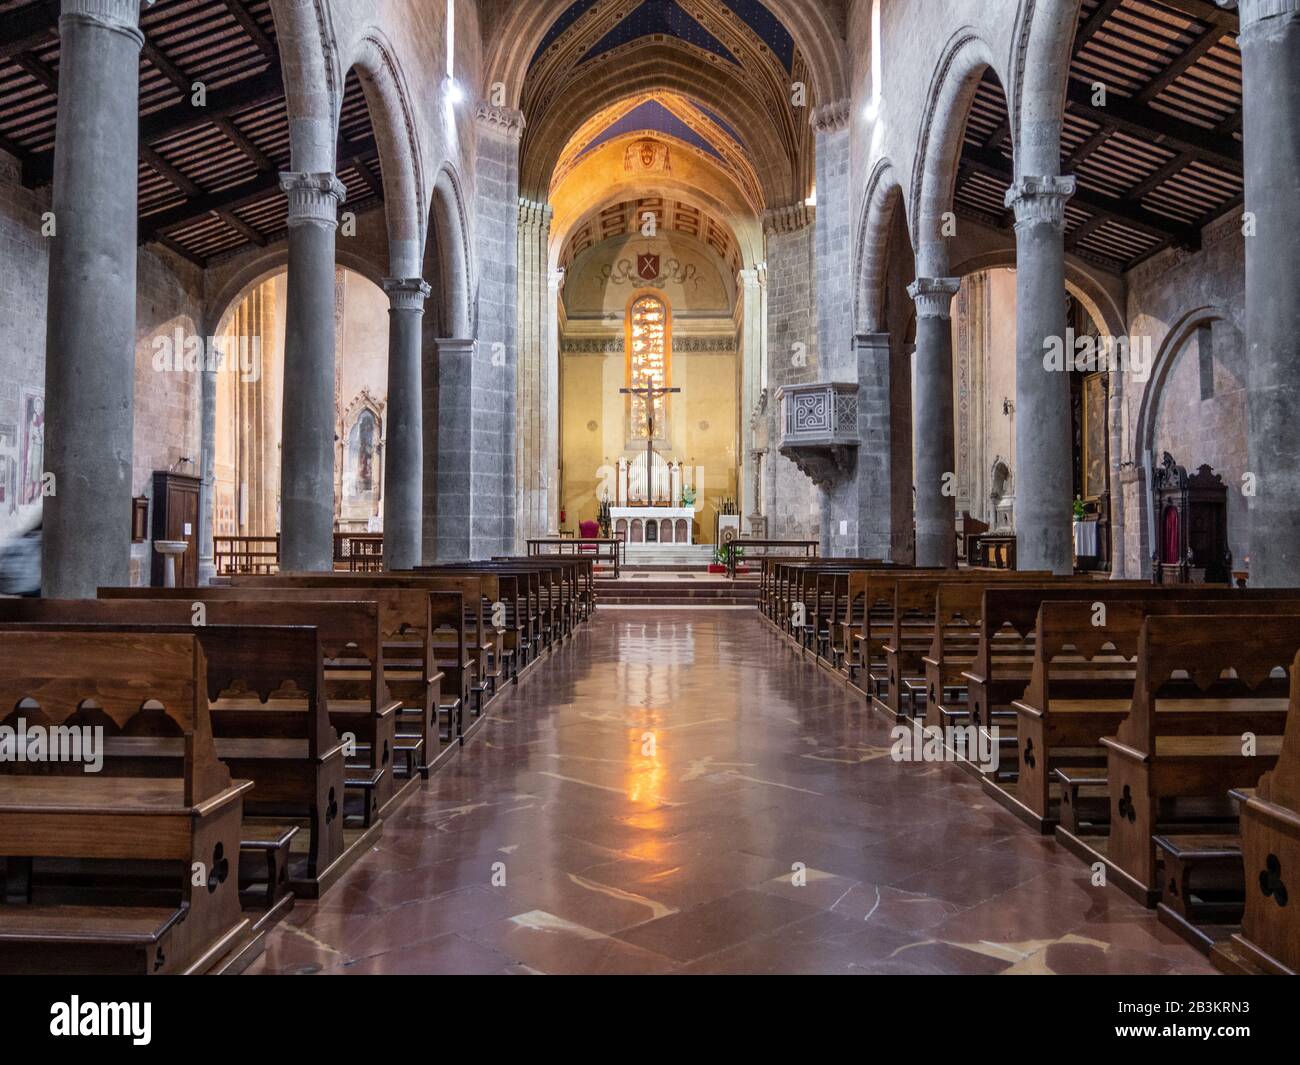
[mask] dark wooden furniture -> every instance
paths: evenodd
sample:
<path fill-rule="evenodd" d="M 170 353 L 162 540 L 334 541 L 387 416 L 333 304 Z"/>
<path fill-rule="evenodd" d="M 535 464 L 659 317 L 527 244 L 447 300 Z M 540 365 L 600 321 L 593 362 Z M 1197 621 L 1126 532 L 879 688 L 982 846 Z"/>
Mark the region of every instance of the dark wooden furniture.
<path fill-rule="evenodd" d="M 280 536 L 247 536 L 231 535 L 214 537 L 214 562 L 217 575 L 222 577 L 245 574 L 267 575 L 279 571 Z"/>
<path fill-rule="evenodd" d="M 963 511 L 959 519 L 959 528 L 957 532 L 958 554 L 958 560 L 970 563 L 974 556 L 975 541 L 978 536 L 989 532 L 990 528 L 989 524 L 973 517 L 968 511 Z"/>
<path fill-rule="evenodd" d="M 152 540 L 157 541 L 184 541 L 189 545 L 176 564 L 176 581 L 178 587 L 195 587 L 198 583 L 198 549 L 200 478 L 164 471 L 156 471 L 153 476 L 153 507 Z M 161 587 L 164 583 L 165 559 L 155 551 L 151 567 L 151 585 Z"/>
<path fill-rule="evenodd" d="M 5 864 L 6 896 L 0 907 L 0 974 L 83 973 L 134 975 L 206 972 L 217 966 L 247 936 L 251 922 L 241 914 L 237 869 L 243 801 L 252 784 L 235 780 L 216 755 L 207 706 L 208 666 L 199 640 L 190 633 L 0 631 L 0 702 L 13 708 L 28 698 L 39 704 L 31 713 L 49 724 L 78 725 L 86 699 L 96 701 L 95 720 L 104 727 L 105 764 L 98 774 L 73 763 L 0 763 L 0 860 Z M 172 763 L 179 771 L 138 777 L 125 768 L 131 744 L 157 727 L 165 729 L 183 757 Z M 134 904 L 140 893 L 120 888 L 153 869 L 161 887 Z M 62 872 L 70 862 L 82 872 L 70 885 Z M 194 868 L 204 871 L 196 886 Z"/>
<path fill-rule="evenodd" d="M 1208 464 L 1203 464 L 1191 475 L 1165 451 L 1160 466 L 1154 471 L 1152 489 L 1157 541 L 1153 555 L 1152 578 L 1156 584 L 1208 583 L 1228 583 L 1232 572 L 1232 559 L 1227 536 L 1227 486 Z"/>
<path fill-rule="evenodd" d="M 1016 534 L 998 533 L 985 533 L 977 536 L 974 541 L 975 549 L 972 565 L 983 568 L 1015 570 L 1016 566 Z"/>
<path fill-rule="evenodd" d="M 739 558 L 744 557 L 744 552 L 752 550 L 765 552 L 773 549 L 783 556 L 800 556 L 813 558 L 818 555 L 820 544 L 818 540 L 788 540 L 736 538 L 723 545 L 726 556 L 727 576 L 734 579 Z"/>

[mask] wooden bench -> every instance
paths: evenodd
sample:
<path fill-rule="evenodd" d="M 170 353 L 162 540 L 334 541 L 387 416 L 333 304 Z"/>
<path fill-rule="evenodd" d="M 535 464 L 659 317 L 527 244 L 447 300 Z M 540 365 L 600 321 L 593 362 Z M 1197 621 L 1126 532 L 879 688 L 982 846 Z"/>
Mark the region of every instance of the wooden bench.
<path fill-rule="evenodd" d="M 253 781 L 256 790 L 245 799 L 240 845 L 242 851 L 258 851 L 274 874 L 259 882 L 254 865 L 240 874 L 244 893 L 250 896 L 257 885 L 268 907 L 258 926 L 277 921 L 292 904 L 285 889 L 292 885 L 297 893 L 314 898 L 343 871 L 344 833 L 340 808 L 346 779 L 343 746 L 330 720 L 322 673 L 323 657 L 310 605 L 210 603 L 205 625 L 194 627 L 190 604 L 171 600 L 0 600 L 0 627 L 44 631 L 187 632 L 198 636 L 207 662 L 209 718 L 218 756 L 237 778 Z M 180 753 L 173 744 L 151 743 L 131 754 L 122 740 L 119 764 L 145 776 L 163 759 L 177 759 Z M 301 825 L 303 850 L 294 856 L 291 849 Z"/>
<path fill-rule="evenodd" d="M 344 790 L 353 798 L 349 806 L 340 805 L 346 817 L 361 831 L 380 825 L 382 811 L 398 793 L 393 772 L 397 714 L 403 703 L 390 695 L 385 681 L 384 644 L 379 603 L 360 588 L 355 595 L 337 598 L 309 594 L 312 590 L 238 585 L 186 589 L 132 588 L 100 588 L 99 597 L 106 600 L 169 600 L 204 605 L 205 609 L 223 601 L 250 604 L 234 610 L 233 618 L 252 619 L 255 603 L 266 606 L 257 616 L 284 624 L 312 624 L 318 631 L 323 659 L 325 689 L 331 723 L 346 743 L 348 758 Z M 360 836 L 349 842 L 346 851 L 369 845 Z M 259 581 L 279 578 L 249 578 L 239 580 Z M 344 580 L 363 576 L 342 574 Z"/>
<path fill-rule="evenodd" d="M 1144 619 L 1150 616 L 1206 615 L 1257 612 L 1264 616 L 1300 613 L 1300 599 L 1246 602 L 1229 589 L 1223 589 L 1224 600 L 1199 596 L 1189 599 L 1148 588 L 1152 594 L 1111 600 L 1044 601 L 1036 623 L 1033 671 L 1024 695 L 1011 703 L 1017 716 L 1018 776 L 1014 783 L 998 783 L 1005 804 L 1042 831 L 1051 831 L 1058 819 L 1052 794 L 1053 770 L 1065 764 L 1096 767 L 1104 772 L 1106 756 L 1101 743 L 1102 736 L 1114 734 L 1127 715 L 1134 688 L 1139 637 Z M 1181 684 L 1189 718 L 1181 722 L 1172 716 L 1164 719 L 1169 725 L 1191 729 L 1207 727 L 1194 684 Z M 1169 695 L 1179 686 L 1170 685 Z M 1163 713 L 1174 714 L 1172 706 Z"/>
<path fill-rule="evenodd" d="M 1241 931 L 1215 950 L 1214 962 L 1228 972 L 1250 971 L 1291 975 L 1300 973 L 1300 828 L 1300 653 L 1292 663 L 1289 707 L 1281 750 L 1275 767 L 1262 775 L 1254 789 L 1240 794 L 1240 847 L 1243 864 L 1245 896 Z"/>
<path fill-rule="evenodd" d="M 1300 643 L 1300 616 L 1270 615 L 1264 624 L 1257 613 L 1250 615 L 1147 616 L 1138 641 L 1137 672 L 1131 708 L 1114 736 L 1103 737 L 1111 802 L 1110 832 L 1104 847 L 1080 845 L 1081 836 L 1062 838 L 1072 849 L 1104 859 L 1115 882 L 1148 905 L 1155 905 L 1160 887 L 1153 836 L 1172 803 L 1205 796 L 1220 802 L 1233 787 L 1254 786 L 1280 753 L 1287 706 L 1285 683 L 1274 678 L 1274 670 L 1290 670 Z M 1177 674 L 1189 678 L 1199 695 L 1188 700 Z M 1244 733 L 1254 734 L 1254 753 L 1245 753 Z M 1172 679 L 1179 696 L 1164 706 Z"/>
<path fill-rule="evenodd" d="M 0 910 L 0 974 L 142 975 L 209 972 L 220 969 L 234 953 L 247 958 L 251 922 L 240 911 L 238 864 L 243 801 L 254 785 L 233 779 L 215 752 L 205 693 L 209 683 L 203 647 L 194 635 L 128 632 L 47 632 L 12 629 L 0 632 L 0 705 L 13 708 L 3 719 L 11 727 L 19 719 L 43 726 L 103 727 L 106 741 L 128 736 L 144 725 L 165 725 L 180 743 L 182 775 L 133 776 L 119 773 L 107 741 L 103 772 L 87 773 L 77 765 L 0 762 L 0 850 L 8 891 Z M 132 869 L 164 868 L 164 891 L 141 898 L 130 886 Z M 78 889 L 47 887 L 46 865 L 66 866 L 72 862 L 90 883 Z"/>

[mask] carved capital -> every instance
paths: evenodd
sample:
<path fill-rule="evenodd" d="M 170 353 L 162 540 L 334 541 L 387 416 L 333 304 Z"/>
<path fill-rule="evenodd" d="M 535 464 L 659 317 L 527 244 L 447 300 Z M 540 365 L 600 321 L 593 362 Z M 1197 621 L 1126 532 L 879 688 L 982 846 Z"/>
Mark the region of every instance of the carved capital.
<path fill-rule="evenodd" d="M 288 227 L 314 225 L 331 229 L 337 227 L 337 207 L 346 200 L 346 189 L 340 180 L 332 173 L 308 173 L 282 172 L 280 176 L 280 187 L 288 196 Z"/>
<path fill-rule="evenodd" d="M 960 278 L 919 278 L 906 290 L 917 306 L 918 318 L 929 319 L 938 318 L 947 319 L 951 318 L 951 301 L 960 288 Z"/>
<path fill-rule="evenodd" d="M 1046 177 L 1024 176 L 1010 186 L 1005 195 L 1005 206 L 1015 210 L 1017 228 L 1048 224 L 1063 228 L 1065 221 L 1065 203 L 1075 194 L 1077 182 L 1074 176 Z"/>
<path fill-rule="evenodd" d="M 763 214 L 763 227 L 766 234 L 786 234 L 796 232 L 813 224 L 815 220 L 815 208 L 800 202 L 785 206 L 769 209 Z"/>
<path fill-rule="evenodd" d="M 1241 31 L 1245 33 L 1267 19 L 1291 16 L 1294 17 L 1300 9 L 1300 0 L 1215 0 L 1219 7 L 1231 10 L 1238 9 L 1241 25 Z"/>
<path fill-rule="evenodd" d="M 60 16 L 60 26 L 66 20 L 122 34 L 134 41 L 136 47 L 143 47 L 144 37 L 139 27 L 140 0 L 63 0 Z"/>
<path fill-rule="evenodd" d="M 383 281 L 383 289 L 389 296 L 391 310 L 424 313 L 425 302 L 431 291 L 431 286 L 421 278 L 395 279 L 390 278 Z"/>
<path fill-rule="evenodd" d="M 495 106 L 485 101 L 480 101 L 476 107 L 475 120 L 496 134 L 518 140 L 522 135 L 527 122 L 522 111 L 512 108 Z"/>
<path fill-rule="evenodd" d="M 816 133 L 832 133 L 847 128 L 851 111 L 851 101 L 847 99 L 841 99 L 816 108 L 812 112 L 810 123 Z"/>
<path fill-rule="evenodd" d="M 525 198 L 520 198 L 518 219 L 520 227 L 528 227 L 540 230 L 548 230 L 553 216 L 553 209 L 550 204 L 533 201 Z"/>

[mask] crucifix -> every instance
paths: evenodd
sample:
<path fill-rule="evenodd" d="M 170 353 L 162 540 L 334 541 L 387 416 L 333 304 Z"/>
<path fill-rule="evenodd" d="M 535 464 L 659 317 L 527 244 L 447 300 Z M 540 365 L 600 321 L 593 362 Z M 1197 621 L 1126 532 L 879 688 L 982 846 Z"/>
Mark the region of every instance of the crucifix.
<path fill-rule="evenodd" d="M 648 372 L 645 377 L 645 386 L 641 388 L 620 388 L 620 394 L 645 396 L 647 405 L 647 431 L 646 500 L 648 506 L 658 501 L 650 499 L 653 488 L 653 467 L 655 427 L 655 400 L 660 396 L 682 392 L 680 388 L 656 387 Z"/>

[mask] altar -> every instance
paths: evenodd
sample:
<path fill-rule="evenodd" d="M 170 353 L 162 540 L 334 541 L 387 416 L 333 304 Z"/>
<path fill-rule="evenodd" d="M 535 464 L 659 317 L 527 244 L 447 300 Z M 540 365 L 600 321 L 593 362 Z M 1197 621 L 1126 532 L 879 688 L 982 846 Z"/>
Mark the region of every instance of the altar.
<path fill-rule="evenodd" d="M 693 522 L 696 508 L 689 506 L 614 506 L 609 509 L 615 539 L 622 539 L 628 544 L 660 543 L 665 544 L 693 544 Z"/>

